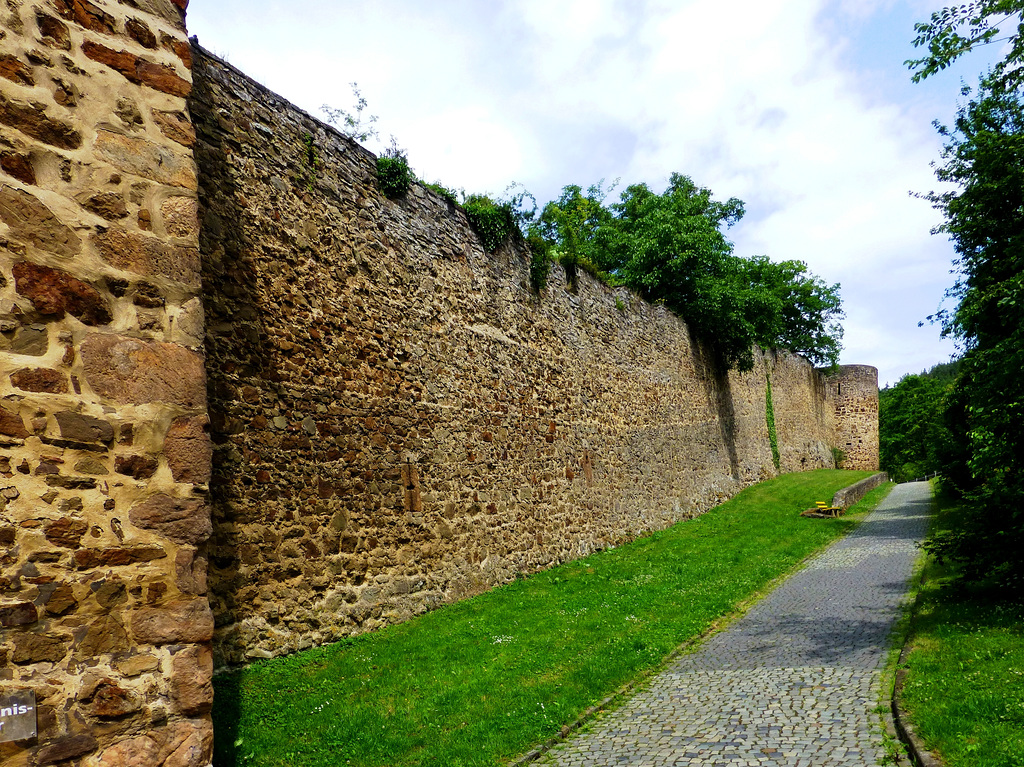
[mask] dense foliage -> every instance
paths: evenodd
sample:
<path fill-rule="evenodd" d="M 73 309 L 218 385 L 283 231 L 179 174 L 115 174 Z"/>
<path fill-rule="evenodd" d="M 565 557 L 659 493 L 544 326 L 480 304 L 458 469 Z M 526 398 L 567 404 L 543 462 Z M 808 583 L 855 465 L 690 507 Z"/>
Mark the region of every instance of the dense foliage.
<path fill-rule="evenodd" d="M 945 420 L 953 435 L 941 459 L 951 488 L 965 496 L 964 511 L 971 518 L 961 531 L 936 538 L 931 546 L 941 555 L 961 560 L 967 577 L 994 577 L 1018 582 L 1024 570 L 1024 442 L 1024 184 L 1024 106 L 1021 88 L 1006 89 L 999 78 L 985 77 L 971 100 L 959 109 L 954 128 L 939 128 L 947 140 L 937 178 L 956 186 L 955 191 L 928 195 L 946 221 L 938 230 L 948 234 L 957 253 L 958 281 L 947 293 L 959 303 L 953 311 L 940 315 L 944 333 L 955 338 L 965 350 L 959 376 L 947 399 Z"/>
<path fill-rule="evenodd" d="M 954 385 L 958 363 L 944 363 L 920 374 L 907 374 L 894 386 L 881 389 L 879 397 L 879 422 L 880 466 L 895 481 L 904 483 L 942 469 L 942 458 L 950 449 L 950 432 L 945 423 L 945 411 L 948 395 Z"/>
<path fill-rule="evenodd" d="M 735 197 L 723 202 L 714 199 L 710 190 L 696 185 L 689 177 L 674 172 L 665 191 L 658 195 L 645 184 L 629 185 L 616 203 L 604 205 L 608 191 L 601 182 L 585 190 L 575 185 L 565 187 L 560 198 L 547 204 L 529 228 L 530 234 L 550 244 L 553 255 L 571 274 L 580 267 L 603 272 L 615 283 L 630 287 L 651 301 L 660 301 L 681 315 L 726 368 L 752 369 L 752 346 L 789 349 L 819 364 L 836 364 L 840 348 L 842 311 L 838 285 L 829 285 L 808 272 L 806 265 L 798 261 L 773 262 L 764 257 L 745 259 L 736 256 L 723 231 L 738 221 L 744 213 L 743 203 Z"/>
<path fill-rule="evenodd" d="M 382 192 L 389 198 L 393 199 L 401 197 L 407 192 L 415 178 L 408 161 L 407 153 L 393 141 L 391 147 L 385 150 L 377 160 L 377 172 L 378 182 Z"/>

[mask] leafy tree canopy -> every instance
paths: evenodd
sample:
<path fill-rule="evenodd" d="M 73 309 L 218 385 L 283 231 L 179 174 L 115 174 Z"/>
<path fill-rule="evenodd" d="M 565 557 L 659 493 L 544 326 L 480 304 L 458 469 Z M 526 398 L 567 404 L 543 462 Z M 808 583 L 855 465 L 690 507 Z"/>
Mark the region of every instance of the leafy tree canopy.
<path fill-rule="evenodd" d="M 649 300 L 659 301 L 680 314 L 726 367 L 753 368 L 752 346 L 784 348 L 803 354 L 818 364 L 836 364 L 840 348 L 842 311 L 838 285 L 829 285 L 808 272 L 806 265 L 798 261 L 775 263 L 764 257 L 738 258 L 723 231 L 738 221 L 744 214 L 743 202 L 735 198 L 720 202 L 685 175 L 673 173 L 664 192 L 658 194 L 645 184 L 629 185 L 615 203 L 604 204 L 609 191 L 601 181 L 585 190 L 575 185 L 565 187 L 561 196 L 547 205 L 527 232 L 552 244 L 562 262 L 575 268 L 577 263 L 608 275 L 613 282 L 631 287 Z"/>
<path fill-rule="evenodd" d="M 1015 87 L 1024 81 L 1024 41 L 1021 36 L 1024 29 L 1021 14 L 1024 9 L 1024 0 L 977 0 L 946 7 L 932 14 L 929 21 L 914 25 L 917 35 L 913 41 L 914 47 L 927 47 L 928 55 L 905 62 L 913 72 L 912 81 L 918 82 L 946 68 L 967 52 L 984 45 L 1009 42 L 1009 50 L 1004 59 L 995 65 L 993 72 L 994 83 L 1000 87 Z"/>

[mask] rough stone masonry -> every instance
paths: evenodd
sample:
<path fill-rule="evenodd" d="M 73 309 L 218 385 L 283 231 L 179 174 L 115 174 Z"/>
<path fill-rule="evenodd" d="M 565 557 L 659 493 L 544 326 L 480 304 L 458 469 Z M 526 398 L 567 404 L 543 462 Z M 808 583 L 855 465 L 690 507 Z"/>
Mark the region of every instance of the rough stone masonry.
<path fill-rule="evenodd" d="M 785 352 L 759 354 L 752 374 L 715 371 L 678 317 L 583 276 L 574 289 L 557 267 L 541 296 L 529 291 L 527 252 L 512 244 L 486 253 L 461 212 L 419 186 L 398 202 L 379 194 L 372 155 L 186 40 L 183 0 L 0 0 L 0 688 L 36 693 L 39 737 L 0 745 L 4 765 L 207 765 L 211 755 L 212 668 L 300 649 L 395 622 L 514 578 L 695 516 L 753 481 L 775 474 L 765 418 L 766 377 L 771 376 L 782 472 L 832 465 L 835 446 L 847 452 L 847 467 L 877 467 L 877 387 L 874 369 L 858 366 L 827 377 Z"/>

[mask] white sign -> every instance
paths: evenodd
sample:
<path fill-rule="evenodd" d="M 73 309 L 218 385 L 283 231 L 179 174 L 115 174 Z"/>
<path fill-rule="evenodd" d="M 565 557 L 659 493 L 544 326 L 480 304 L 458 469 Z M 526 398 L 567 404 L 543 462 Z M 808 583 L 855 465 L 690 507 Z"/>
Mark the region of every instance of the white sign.
<path fill-rule="evenodd" d="M 0 692 L 0 742 L 4 742 L 27 739 L 35 737 L 37 733 L 37 722 L 35 692 L 31 691 L 21 691 L 8 693 Z"/>

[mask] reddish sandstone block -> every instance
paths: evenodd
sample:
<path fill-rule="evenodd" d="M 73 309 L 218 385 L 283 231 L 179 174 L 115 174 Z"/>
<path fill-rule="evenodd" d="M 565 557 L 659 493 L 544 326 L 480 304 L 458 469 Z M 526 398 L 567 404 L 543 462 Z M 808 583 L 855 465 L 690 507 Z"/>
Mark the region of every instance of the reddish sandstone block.
<path fill-rule="evenodd" d="M 83 53 L 90 58 L 113 69 L 135 84 L 144 85 L 174 96 L 187 97 L 191 90 L 191 83 L 179 76 L 173 66 L 153 62 L 127 51 L 117 51 L 92 41 L 86 41 L 82 46 Z"/>
<path fill-rule="evenodd" d="M 94 149 L 98 157 L 108 162 L 120 170 L 164 184 L 195 190 L 197 186 L 196 170 L 190 153 L 176 152 L 165 146 L 159 145 L 140 137 L 126 136 L 101 129 L 97 133 Z"/>
<path fill-rule="evenodd" d="M 48 541 L 57 546 L 74 549 L 79 547 L 81 539 L 90 527 L 84 521 L 71 518 L 61 518 L 48 524 L 45 529 L 45 536 Z"/>
<path fill-rule="evenodd" d="M 153 402 L 166 402 L 190 408 L 204 408 L 206 403 L 205 372 L 202 356 L 176 344 L 151 342 L 115 335 L 93 334 L 82 343 L 81 352 L 86 380 L 97 394 L 123 403 L 142 404 Z"/>
<path fill-rule="evenodd" d="M 196 138 L 195 130 L 188 118 L 183 112 L 170 112 L 154 110 L 152 115 L 156 124 L 167 137 L 186 147 L 191 147 L 195 144 Z"/>
<path fill-rule="evenodd" d="M 11 382 L 16 388 L 26 391 L 41 393 L 68 393 L 68 381 L 65 375 L 59 371 L 43 368 L 25 368 L 12 373 L 10 377 Z"/>
<path fill-rule="evenodd" d="M 176 419 L 169 428 L 164 444 L 164 451 L 174 478 L 176 482 L 199 484 L 205 484 L 210 481 L 212 466 L 212 444 L 207 431 L 209 419 L 204 415 Z"/>
<path fill-rule="evenodd" d="M 4 408 L 0 408 L 0 434 L 21 439 L 27 438 L 29 434 L 20 415 L 10 412 Z"/>
<path fill-rule="evenodd" d="M 20 262 L 13 267 L 17 292 L 30 300 L 37 311 L 45 315 L 53 315 L 60 319 L 66 312 L 88 325 L 101 325 L 109 323 L 112 317 L 104 299 L 96 289 L 63 271 L 27 262 Z"/>
<path fill-rule="evenodd" d="M 110 35 L 115 33 L 115 21 L 113 17 L 102 10 L 88 0 L 52 0 L 52 4 L 60 16 L 65 19 L 73 22 L 89 30 Z"/>
<path fill-rule="evenodd" d="M 37 24 L 43 43 L 49 46 L 66 50 L 70 50 L 71 41 L 69 28 L 61 21 L 37 9 L 36 14 Z"/>
<path fill-rule="evenodd" d="M 31 68 L 14 55 L 8 54 L 0 54 L 0 76 L 19 84 L 31 86 L 35 84 Z"/>

